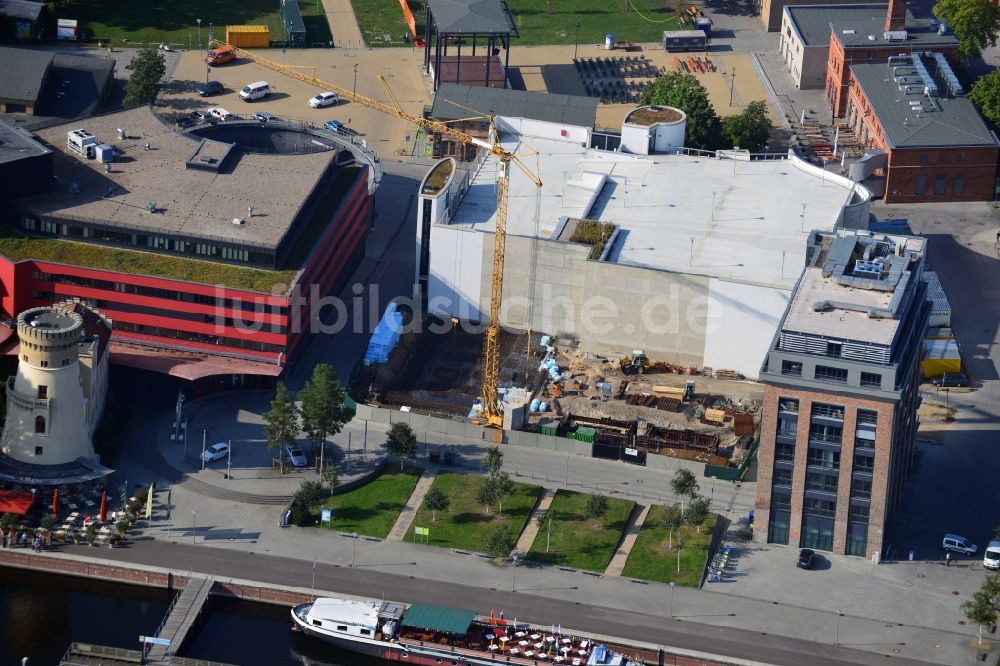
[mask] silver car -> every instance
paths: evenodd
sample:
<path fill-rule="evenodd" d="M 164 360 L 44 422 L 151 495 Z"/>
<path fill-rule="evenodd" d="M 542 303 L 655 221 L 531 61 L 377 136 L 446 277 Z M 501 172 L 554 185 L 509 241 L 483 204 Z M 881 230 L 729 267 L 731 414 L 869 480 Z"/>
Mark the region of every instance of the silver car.
<path fill-rule="evenodd" d="M 202 454 L 202 459 L 206 462 L 211 462 L 226 458 L 229 454 L 229 444 L 226 442 L 219 442 L 208 447 Z"/>
<path fill-rule="evenodd" d="M 299 468 L 305 467 L 309 464 L 306 456 L 301 449 L 296 446 L 285 445 L 285 452 L 294 467 Z"/>

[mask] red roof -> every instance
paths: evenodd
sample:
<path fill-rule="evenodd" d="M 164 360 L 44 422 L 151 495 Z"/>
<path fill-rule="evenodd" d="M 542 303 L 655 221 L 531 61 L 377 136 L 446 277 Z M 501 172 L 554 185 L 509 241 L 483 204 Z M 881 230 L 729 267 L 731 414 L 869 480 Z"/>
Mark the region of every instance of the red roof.
<path fill-rule="evenodd" d="M 23 515 L 27 514 L 31 507 L 33 500 L 33 496 L 31 492 L 27 492 L 10 490 L 0 490 L 0 513 L 12 513 L 18 515 Z"/>
<path fill-rule="evenodd" d="M 282 366 L 276 364 L 195 352 L 169 350 L 125 343 L 112 340 L 110 347 L 110 363 L 170 375 L 191 381 L 215 375 L 234 374 L 273 376 L 280 376 L 283 370 Z"/>

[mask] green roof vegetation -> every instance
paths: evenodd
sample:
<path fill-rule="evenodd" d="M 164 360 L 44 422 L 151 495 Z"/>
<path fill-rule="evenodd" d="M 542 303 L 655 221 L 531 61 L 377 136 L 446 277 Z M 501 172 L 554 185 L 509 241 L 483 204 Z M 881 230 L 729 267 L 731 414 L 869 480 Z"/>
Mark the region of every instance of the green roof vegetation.
<path fill-rule="evenodd" d="M 616 226 L 612 223 L 604 223 L 592 220 L 578 220 L 575 228 L 570 237 L 570 242 L 594 245 L 593 249 L 589 255 L 589 259 L 595 260 L 599 259 L 604 249 L 606 243 L 613 233 Z"/>
<path fill-rule="evenodd" d="M 441 190 L 453 172 L 453 164 L 451 159 L 445 159 L 438 163 L 432 170 L 425 180 L 423 191 L 426 193 L 435 193 Z"/>
<path fill-rule="evenodd" d="M 76 242 L 57 238 L 38 238 L 21 235 L 10 226 L 0 224 L 0 253 L 15 261 L 34 260 L 54 262 L 125 273 L 189 281 L 265 293 L 272 293 L 276 285 L 281 285 L 280 294 L 285 292 L 298 270 L 272 271 L 161 254 L 115 248 L 97 244 Z"/>

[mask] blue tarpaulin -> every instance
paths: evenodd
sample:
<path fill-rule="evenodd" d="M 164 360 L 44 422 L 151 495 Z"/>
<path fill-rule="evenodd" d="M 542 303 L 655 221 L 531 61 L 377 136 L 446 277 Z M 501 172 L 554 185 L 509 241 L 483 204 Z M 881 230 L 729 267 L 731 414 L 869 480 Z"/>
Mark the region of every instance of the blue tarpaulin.
<path fill-rule="evenodd" d="M 397 310 L 396 303 L 391 302 L 387 307 L 379 323 L 374 330 L 364 357 L 364 364 L 367 366 L 378 363 L 386 363 L 391 352 L 399 341 L 403 327 L 402 314 Z"/>

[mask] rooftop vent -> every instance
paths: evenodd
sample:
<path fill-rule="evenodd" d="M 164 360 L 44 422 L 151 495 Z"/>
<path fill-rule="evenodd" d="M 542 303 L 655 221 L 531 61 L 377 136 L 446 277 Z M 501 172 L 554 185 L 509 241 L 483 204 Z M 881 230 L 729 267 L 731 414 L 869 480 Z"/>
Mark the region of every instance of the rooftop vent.
<path fill-rule="evenodd" d="M 912 56 L 905 54 L 900 54 L 895 56 L 890 56 L 888 59 L 888 64 L 890 67 L 900 65 L 912 65 Z"/>
<path fill-rule="evenodd" d="M 964 91 L 961 84 L 943 54 L 935 52 L 931 55 L 934 58 L 937 69 L 944 81 L 947 88 L 952 95 L 962 95 Z"/>
<path fill-rule="evenodd" d="M 889 41 L 906 41 L 908 37 L 908 34 L 906 30 L 890 30 L 884 32 L 884 38 Z"/>
<path fill-rule="evenodd" d="M 237 217 L 232 219 L 232 224 L 237 226 L 241 226 L 245 224 L 245 220 L 241 218 Z"/>

